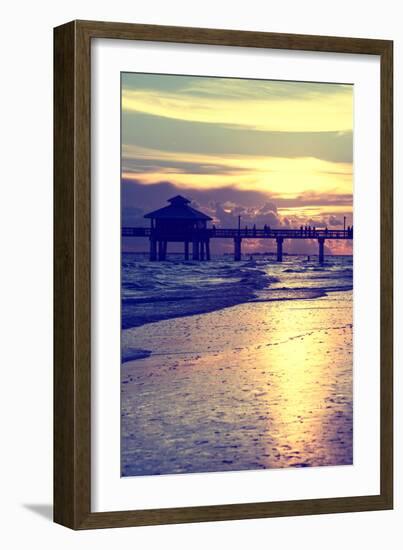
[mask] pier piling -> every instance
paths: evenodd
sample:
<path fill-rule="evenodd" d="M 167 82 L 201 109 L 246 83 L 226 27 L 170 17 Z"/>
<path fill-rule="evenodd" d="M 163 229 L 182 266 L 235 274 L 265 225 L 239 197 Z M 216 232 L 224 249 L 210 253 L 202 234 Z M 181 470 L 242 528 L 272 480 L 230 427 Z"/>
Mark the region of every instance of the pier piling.
<path fill-rule="evenodd" d="M 157 259 L 157 242 L 155 238 L 151 237 L 150 238 L 150 250 L 149 257 L 150 261 L 156 261 Z"/>
<path fill-rule="evenodd" d="M 210 253 L 210 244 L 209 239 L 207 239 L 205 245 L 206 243 L 206 257 L 207 261 L 210 261 L 211 258 Z"/>
<path fill-rule="evenodd" d="M 278 237 L 276 238 L 277 246 L 277 260 L 278 262 L 282 262 L 283 258 L 283 237 Z"/>
<path fill-rule="evenodd" d="M 325 240 L 322 236 L 321 238 L 318 238 L 319 248 L 319 263 L 324 263 L 324 244 Z"/>
<path fill-rule="evenodd" d="M 241 247 L 242 239 L 239 237 L 235 237 L 234 240 L 234 261 L 241 261 L 242 254 Z"/>
<path fill-rule="evenodd" d="M 158 261 L 162 261 L 163 259 L 163 244 L 161 240 L 159 240 L 158 243 Z"/>

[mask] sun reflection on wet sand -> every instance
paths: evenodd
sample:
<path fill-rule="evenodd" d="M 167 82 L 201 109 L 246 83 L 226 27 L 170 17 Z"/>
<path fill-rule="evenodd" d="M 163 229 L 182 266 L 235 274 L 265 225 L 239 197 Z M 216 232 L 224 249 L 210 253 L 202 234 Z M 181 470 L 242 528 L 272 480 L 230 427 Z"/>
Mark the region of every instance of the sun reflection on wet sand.
<path fill-rule="evenodd" d="M 329 296 L 315 300 L 248 303 L 202 315 L 164 321 L 129 330 L 125 335 L 146 350 L 158 350 L 152 356 L 122 364 L 122 475 L 138 475 L 352 464 L 352 292 L 336 292 Z"/>
<path fill-rule="evenodd" d="M 288 340 L 286 345 L 274 346 L 267 355 L 267 366 L 273 373 L 270 396 L 268 400 L 268 407 L 276 410 L 271 431 L 275 447 L 273 448 L 276 466 L 302 466 L 352 463 L 352 447 L 351 370 L 351 325 L 330 327 L 326 329 L 315 329 L 313 325 L 307 332 L 301 332 L 300 317 L 295 310 L 299 307 L 294 306 L 289 310 L 294 310 L 292 315 L 281 317 L 277 328 L 282 340 Z M 311 316 L 315 311 L 315 322 L 318 327 L 325 326 L 330 311 L 314 308 L 307 311 L 306 315 Z M 298 336 L 289 336 L 298 332 Z"/>

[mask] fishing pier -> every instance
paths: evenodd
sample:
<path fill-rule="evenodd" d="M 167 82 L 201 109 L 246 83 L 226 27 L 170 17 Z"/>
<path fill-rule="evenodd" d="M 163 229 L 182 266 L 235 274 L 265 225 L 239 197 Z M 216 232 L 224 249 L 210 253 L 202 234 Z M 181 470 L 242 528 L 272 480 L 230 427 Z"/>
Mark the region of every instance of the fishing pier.
<path fill-rule="evenodd" d="M 239 262 L 242 258 L 242 239 L 271 239 L 276 241 L 277 252 L 276 256 L 279 263 L 283 260 L 283 244 L 285 239 L 315 239 L 318 243 L 318 258 L 320 263 L 324 262 L 325 255 L 324 250 L 325 240 L 353 240 L 353 228 L 329 230 L 303 226 L 297 229 L 273 229 L 267 226 L 263 228 L 240 228 L 240 222 L 238 228 L 224 228 L 208 227 L 207 223 L 213 219 L 190 206 L 190 201 L 182 196 L 176 196 L 168 201 L 170 205 L 145 215 L 145 218 L 151 219 L 151 227 L 122 227 L 122 237 L 148 237 L 150 245 L 149 252 L 150 261 L 166 261 L 168 242 L 183 242 L 185 260 L 190 260 L 190 246 L 192 259 L 198 261 L 211 260 L 210 241 L 215 238 L 226 239 L 233 239 L 234 247 L 234 260 Z"/>

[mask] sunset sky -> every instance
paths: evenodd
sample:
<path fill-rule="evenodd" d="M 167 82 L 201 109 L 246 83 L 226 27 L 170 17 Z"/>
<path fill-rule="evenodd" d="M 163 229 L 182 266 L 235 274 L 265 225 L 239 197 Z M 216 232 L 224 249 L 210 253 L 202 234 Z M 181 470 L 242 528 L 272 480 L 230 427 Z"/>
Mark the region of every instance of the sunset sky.
<path fill-rule="evenodd" d="M 242 216 L 242 224 L 252 226 L 297 227 L 303 224 L 333 228 L 343 227 L 343 216 L 347 217 L 347 225 L 352 225 L 353 115 L 353 87 L 349 85 L 126 73 L 122 73 L 122 220 L 125 225 L 147 225 L 144 213 L 166 205 L 166 200 L 179 193 L 192 200 L 194 206 L 212 217 L 217 227 L 236 227 L 238 214 Z M 315 243 L 296 241 L 289 244 L 289 252 L 317 252 Z M 351 253 L 351 244 L 348 240 L 327 243 L 334 253 Z M 267 243 L 250 242 L 251 249 L 267 249 Z"/>

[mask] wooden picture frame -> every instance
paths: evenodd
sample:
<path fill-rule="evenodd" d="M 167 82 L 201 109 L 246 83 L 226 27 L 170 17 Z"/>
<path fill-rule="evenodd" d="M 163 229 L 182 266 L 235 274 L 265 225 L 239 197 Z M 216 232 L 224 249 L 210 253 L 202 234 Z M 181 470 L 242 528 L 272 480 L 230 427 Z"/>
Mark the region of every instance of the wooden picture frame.
<path fill-rule="evenodd" d="M 393 129 L 393 42 L 382 40 L 299 35 L 84 21 L 72 21 L 54 30 L 54 272 L 54 521 L 73 529 L 101 528 L 285 516 L 391 509 L 393 505 L 393 373 L 392 369 L 393 323 L 392 289 L 393 245 L 392 225 Z M 306 500 L 104 512 L 91 513 L 91 417 L 90 368 L 91 346 L 91 263 L 90 236 L 91 206 L 90 183 L 90 114 L 91 40 L 95 38 L 103 38 L 280 49 L 363 54 L 380 56 L 381 76 L 381 318 L 381 405 L 380 420 L 381 426 L 380 491 L 378 495 Z"/>

